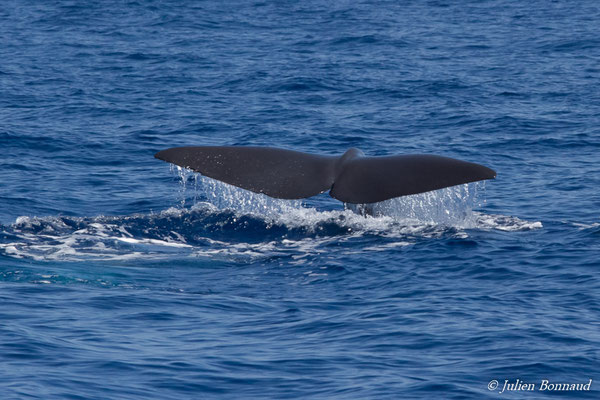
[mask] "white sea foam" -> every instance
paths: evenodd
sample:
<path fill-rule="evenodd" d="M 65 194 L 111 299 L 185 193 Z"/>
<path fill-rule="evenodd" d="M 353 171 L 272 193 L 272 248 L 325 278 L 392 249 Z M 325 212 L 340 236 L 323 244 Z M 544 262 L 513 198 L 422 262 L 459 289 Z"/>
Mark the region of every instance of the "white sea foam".
<path fill-rule="evenodd" d="M 540 221 L 528 221 L 520 219 L 516 217 L 499 215 L 485 214 L 476 212 L 474 213 L 475 219 L 475 227 L 479 229 L 492 229 L 504 231 L 524 231 L 544 228 L 543 225 Z"/>
<path fill-rule="evenodd" d="M 472 229 L 510 231 L 523 231 L 542 228 L 541 222 L 523 220 L 515 217 L 486 214 L 472 210 L 478 206 L 477 184 L 464 185 L 412 196 L 408 196 L 370 205 L 373 215 L 363 216 L 348 209 L 318 210 L 299 201 L 280 200 L 243 190 L 178 169 L 182 179 L 182 198 L 191 197 L 186 191 L 187 181 L 194 181 L 194 204 L 189 208 L 173 207 L 156 214 L 109 217 L 72 218 L 64 217 L 18 217 L 14 224 L 2 228 L 9 239 L 0 244 L 0 250 L 12 257 L 42 260 L 124 260 L 142 258 L 198 257 L 253 260 L 265 257 L 288 257 L 299 264 L 308 257 L 331 251 L 332 246 L 345 254 L 400 249 L 423 239 L 445 237 L 468 238 Z M 252 230 L 252 238 L 243 235 L 245 228 Z M 274 236 L 273 231 L 282 233 Z"/>
<path fill-rule="evenodd" d="M 571 223 L 579 229 L 581 230 L 594 229 L 600 227 L 600 223 L 590 223 L 592 224 L 586 223 Z"/>

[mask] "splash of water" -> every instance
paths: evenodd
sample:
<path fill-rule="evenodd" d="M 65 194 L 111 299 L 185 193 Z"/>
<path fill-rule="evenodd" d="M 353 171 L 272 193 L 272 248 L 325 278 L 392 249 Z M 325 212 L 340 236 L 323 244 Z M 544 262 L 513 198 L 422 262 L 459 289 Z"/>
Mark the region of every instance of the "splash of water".
<path fill-rule="evenodd" d="M 345 204 L 345 209 L 366 217 L 383 218 L 387 217 L 406 224 L 430 224 L 450 226 L 457 226 L 467 228 L 476 226 L 476 218 L 473 210 L 482 205 L 479 200 L 480 194 L 485 188 L 485 182 L 477 182 L 414 195 L 396 198 L 376 203 L 361 205 Z M 293 224 L 293 220 L 299 219 L 307 223 L 306 218 L 301 218 L 299 214 L 306 215 L 298 211 L 307 208 L 305 203 L 300 200 L 287 200 L 277 199 L 261 194 L 242 189 L 201 175 L 178 167 L 178 172 L 180 179 L 180 190 L 182 207 L 184 206 L 186 197 L 194 199 L 193 207 L 204 206 L 204 202 L 212 205 L 219 210 L 232 210 L 239 214 L 254 215 L 277 220 L 284 218 Z M 187 182 L 193 179 L 194 183 L 194 189 L 192 197 L 187 192 Z M 285 216 L 292 216 L 291 220 Z"/>
<path fill-rule="evenodd" d="M 373 211 L 376 216 L 387 216 L 406 223 L 422 223 L 468 228 L 476 226 L 476 219 L 473 210 L 481 204 L 479 200 L 479 191 L 484 188 L 484 183 L 475 182 L 414 195 L 395 198 L 373 204 Z"/>
<path fill-rule="evenodd" d="M 302 208 L 304 203 L 300 200 L 288 200 L 276 199 L 263 194 L 256 193 L 223 183 L 219 181 L 196 174 L 200 179 L 200 186 L 203 191 L 202 196 L 195 196 L 195 198 L 201 197 L 205 197 L 209 203 L 213 205 L 220 210 L 234 210 L 241 214 L 260 215 L 264 217 L 275 217 Z"/>
<path fill-rule="evenodd" d="M 155 213 L 124 216 L 70 217 L 19 217 L 14 224 L 0 227 L 0 254 L 15 258 L 31 258 L 39 260 L 122 260 L 144 258 L 199 257 L 252 258 L 282 255 L 299 259 L 330 250 L 333 245 L 339 252 L 387 251 L 391 248 L 409 245 L 422 239 L 448 236 L 467 237 L 470 228 L 489 230 L 518 231 L 542 228 L 541 222 L 525 221 L 515 217 L 484 214 L 473 210 L 479 205 L 480 186 L 473 184 L 454 187 L 417 195 L 398 198 L 370 205 L 372 214 L 365 216 L 342 207 L 335 209 L 336 202 L 331 202 L 331 209 L 319 210 L 300 201 L 280 200 L 234 187 L 183 169 L 176 169 L 180 180 L 181 200 L 178 207 Z M 192 206 L 186 207 L 186 199 L 192 199 Z"/>

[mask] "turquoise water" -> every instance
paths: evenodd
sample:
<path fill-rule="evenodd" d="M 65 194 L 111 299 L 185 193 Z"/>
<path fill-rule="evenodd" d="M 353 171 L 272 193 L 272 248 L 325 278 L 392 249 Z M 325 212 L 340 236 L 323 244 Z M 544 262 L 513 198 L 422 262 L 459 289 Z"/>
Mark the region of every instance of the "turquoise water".
<path fill-rule="evenodd" d="M 108 1 L 86 4 L 66 1 L 44 2 L 7 0 L 0 7 L 0 206 L 0 394 L 3 399 L 294 398 L 384 399 L 411 398 L 597 398 L 600 382 L 600 283 L 598 277 L 600 246 L 600 112 L 600 43 L 597 26 L 600 10 L 595 2 L 425 2 L 230 2 Z M 276 200 L 224 185 L 153 159 L 155 151 L 181 145 L 267 145 L 320 154 L 341 154 L 351 146 L 371 155 L 430 153 L 481 163 L 499 172 L 496 180 L 392 200 L 376 205 L 380 216 L 363 218 L 325 194 L 301 201 Z M 590 391 L 540 391 L 540 383 L 588 383 L 592 378 Z M 535 384 L 533 391 L 504 390 L 502 385 L 518 381 Z"/>

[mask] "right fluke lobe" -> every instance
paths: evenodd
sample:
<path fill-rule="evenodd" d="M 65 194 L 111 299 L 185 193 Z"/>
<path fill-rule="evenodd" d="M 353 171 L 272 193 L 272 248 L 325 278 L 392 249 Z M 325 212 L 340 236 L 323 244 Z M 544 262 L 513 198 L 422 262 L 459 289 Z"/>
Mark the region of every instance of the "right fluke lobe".
<path fill-rule="evenodd" d="M 400 155 L 381 157 L 364 157 L 355 159 L 347 163 L 342 171 L 336 178 L 330 196 L 344 202 L 357 204 L 378 202 L 397 197 L 416 194 L 477 181 L 495 178 L 496 172 L 482 165 L 434 155 Z"/>

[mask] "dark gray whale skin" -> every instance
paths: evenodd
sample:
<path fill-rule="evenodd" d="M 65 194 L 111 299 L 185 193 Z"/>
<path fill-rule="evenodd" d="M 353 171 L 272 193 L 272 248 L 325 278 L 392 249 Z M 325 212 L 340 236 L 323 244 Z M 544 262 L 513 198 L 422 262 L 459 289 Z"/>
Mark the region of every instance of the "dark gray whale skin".
<path fill-rule="evenodd" d="M 170 148 L 156 153 L 155 158 L 198 172 L 203 175 L 244 189 L 282 199 L 297 199 L 310 197 L 329 190 L 332 197 L 346 203 L 357 204 L 374 203 L 397 197 L 421 193 L 467 183 L 496 178 L 496 171 L 478 164 L 435 155 L 401 155 L 377 157 L 368 157 L 353 147 L 340 156 L 324 156 L 277 148 L 236 146 L 191 146 Z"/>

